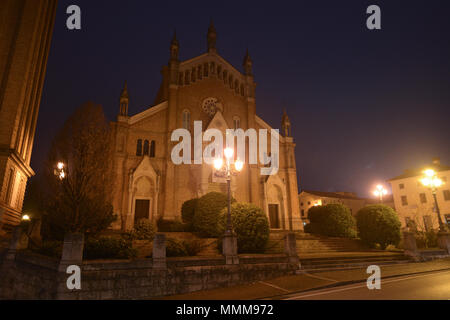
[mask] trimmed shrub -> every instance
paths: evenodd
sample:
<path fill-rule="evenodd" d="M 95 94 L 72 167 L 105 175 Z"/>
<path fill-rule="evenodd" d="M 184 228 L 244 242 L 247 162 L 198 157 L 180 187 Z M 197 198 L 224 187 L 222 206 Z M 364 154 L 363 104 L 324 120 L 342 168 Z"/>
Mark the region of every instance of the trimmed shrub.
<path fill-rule="evenodd" d="M 184 232 L 189 230 L 190 229 L 188 225 L 178 220 L 172 220 L 158 219 L 157 222 L 157 227 L 159 232 Z"/>
<path fill-rule="evenodd" d="M 304 228 L 304 233 L 307 233 L 312 234 L 316 233 L 313 229 L 312 225 L 310 224 L 312 223 L 309 223 L 305 225 Z"/>
<path fill-rule="evenodd" d="M 247 203 L 234 203 L 231 208 L 231 216 L 233 229 L 237 236 L 238 249 L 239 253 L 261 253 L 265 251 L 269 238 L 270 229 L 267 217 L 262 209 L 253 204 Z M 224 208 L 221 213 L 220 222 L 218 228 L 220 235 L 223 235 L 226 229 L 227 213 L 227 208 Z M 222 239 L 219 239 L 218 244 L 219 250 L 222 245 Z"/>
<path fill-rule="evenodd" d="M 186 224 L 191 228 L 192 228 L 194 218 L 195 210 L 198 200 L 198 198 L 195 198 L 184 202 L 182 206 L 181 211 L 182 221 Z"/>
<path fill-rule="evenodd" d="M 149 240 L 149 241 L 153 240 L 155 232 L 154 229 L 153 223 L 148 219 L 140 219 L 134 226 L 133 230 L 127 233 L 126 232 L 126 237 L 131 240 Z"/>
<path fill-rule="evenodd" d="M 389 244 L 396 246 L 399 244 L 401 237 L 400 228 L 401 230 L 401 224 L 395 211 L 390 207 L 380 204 L 375 205 L 370 205 L 359 210 L 356 216 L 358 232 L 360 239 L 369 246 L 375 247 L 378 243 L 383 251 Z"/>
<path fill-rule="evenodd" d="M 310 223 L 308 228 L 309 232 L 326 236 L 352 238 L 356 237 L 356 231 L 355 220 L 350 211 L 347 207 L 341 204 L 329 204 L 324 206 L 315 206 L 310 208 L 308 212 Z"/>
<path fill-rule="evenodd" d="M 205 246 L 203 243 L 203 241 L 199 239 L 194 239 L 192 240 L 184 240 L 182 243 L 189 257 L 190 256 L 195 256 L 202 251 Z"/>
<path fill-rule="evenodd" d="M 438 247 L 438 234 L 434 230 L 430 230 L 428 231 L 420 232 L 416 232 L 415 236 L 418 249 L 419 248 L 434 248 Z"/>
<path fill-rule="evenodd" d="M 220 213 L 223 208 L 227 207 L 228 201 L 228 196 L 225 194 L 216 192 L 212 192 L 205 195 L 198 199 L 195 209 L 193 224 L 194 231 L 198 233 L 201 237 L 218 237 L 221 235 L 218 229 L 218 222 L 220 217 Z M 232 203 L 236 200 L 232 199 Z"/>
<path fill-rule="evenodd" d="M 167 238 L 166 243 L 166 256 L 169 257 L 180 257 L 187 256 L 189 255 L 184 245 L 183 246 L 183 242 L 176 239 L 171 238 Z"/>
<path fill-rule="evenodd" d="M 62 252 L 63 242 L 59 241 L 43 241 L 40 245 L 39 247 L 33 248 L 32 247 L 32 251 L 45 256 L 61 259 Z"/>
<path fill-rule="evenodd" d="M 135 249 L 132 248 L 132 242 L 128 240 L 115 238 L 103 237 L 98 238 L 89 238 L 85 243 L 83 255 L 83 258 L 88 260 L 103 259 L 128 259 L 136 257 L 137 253 Z"/>

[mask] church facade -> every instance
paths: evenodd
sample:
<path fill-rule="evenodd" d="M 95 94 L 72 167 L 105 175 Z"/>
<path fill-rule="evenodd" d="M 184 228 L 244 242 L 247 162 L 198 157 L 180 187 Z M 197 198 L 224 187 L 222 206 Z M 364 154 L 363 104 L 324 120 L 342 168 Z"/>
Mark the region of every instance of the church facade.
<path fill-rule="evenodd" d="M 169 220 L 180 219 L 182 203 L 190 199 L 200 197 L 209 192 L 226 192 L 226 182 L 215 177 L 213 166 L 208 164 L 174 164 L 171 157 L 172 148 L 179 143 L 171 140 L 174 130 L 183 128 L 194 134 L 194 121 L 202 121 L 202 132 L 213 127 L 225 133 L 226 129 L 268 129 L 269 135 L 272 128 L 256 114 L 255 84 L 252 72 L 252 62 L 248 53 L 244 56 L 243 73 L 234 67 L 219 55 L 216 49 L 216 30 L 211 22 L 207 36 L 207 53 L 185 61 L 179 61 L 179 44 L 175 34 L 171 43 L 169 64 L 162 68 L 162 82 L 153 106 L 138 114 L 130 116 L 128 112 L 129 97 L 126 83 L 120 98 L 120 109 L 117 121 L 113 122 L 115 191 L 113 202 L 114 210 L 119 218 L 113 227 L 119 229 L 130 229 L 140 218 L 148 218 L 154 221 L 160 218 Z M 237 201 L 254 203 L 266 212 L 272 229 L 299 230 L 303 228 L 299 211 L 296 163 L 295 158 L 295 144 L 291 136 L 289 119 L 285 112 L 282 118 L 282 134 L 278 135 L 279 147 L 279 171 L 272 175 L 262 175 L 260 170 L 265 164 L 249 164 L 246 160 L 243 170 L 231 180 L 232 195 Z"/>

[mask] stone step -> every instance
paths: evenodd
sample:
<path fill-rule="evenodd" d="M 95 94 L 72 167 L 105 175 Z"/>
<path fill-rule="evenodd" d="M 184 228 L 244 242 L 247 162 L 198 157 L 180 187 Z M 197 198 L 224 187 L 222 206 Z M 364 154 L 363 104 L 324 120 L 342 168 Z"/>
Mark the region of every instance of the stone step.
<path fill-rule="evenodd" d="M 300 259 L 301 264 L 303 270 L 315 272 L 321 272 L 329 270 L 344 269 L 363 267 L 371 265 L 386 265 L 391 264 L 408 263 L 412 261 L 408 257 L 401 254 L 393 254 L 383 254 L 378 256 L 366 255 L 368 256 L 342 257 L 334 257 L 312 258 Z"/>
<path fill-rule="evenodd" d="M 300 259 L 302 265 L 309 266 L 323 266 L 339 264 L 340 265 L 344 264 L 365 263 L 373 263 L 393 261 L 404 261 L 409 260 L 407 256 L 401 255 L 396 256 L 390 256 L 368 257 L 350 257 L 328 258 L 304 259 Z"/>
<path fill-rule="evenodd" d="M 321 272 L 341 270 L 354 269 L 359 269 L 371 265 L 375 264 L 374 262 L 367 261 L 369 262 L 353 263 L 334 264 L 322 265 L 312 265 L 306 266 L 302 265 L 301 271 L 305 271 L 315 273 Z M 407 260 L 388 260 L 384 261 L 377 261 L 376 265 L 380 266 L 383 265 L 388 265 L 401 264 L 410 263 L 413 261 Z"/>

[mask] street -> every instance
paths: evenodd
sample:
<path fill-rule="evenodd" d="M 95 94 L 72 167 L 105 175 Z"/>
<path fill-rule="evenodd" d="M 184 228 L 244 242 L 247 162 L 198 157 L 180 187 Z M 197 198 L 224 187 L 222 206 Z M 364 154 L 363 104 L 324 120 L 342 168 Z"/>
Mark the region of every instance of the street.
<path fill-rule="evenodd" d="M 442 271 L 410 276 L 398 277 L 385 280 L 381 279 L 381 290 L 369 290 L 365 283 L 354 284 L 345 286 L 307 292 L 305 293 L 293 294 L 285 298 L 288 300 L 450 300 L 450 271 Z"/>

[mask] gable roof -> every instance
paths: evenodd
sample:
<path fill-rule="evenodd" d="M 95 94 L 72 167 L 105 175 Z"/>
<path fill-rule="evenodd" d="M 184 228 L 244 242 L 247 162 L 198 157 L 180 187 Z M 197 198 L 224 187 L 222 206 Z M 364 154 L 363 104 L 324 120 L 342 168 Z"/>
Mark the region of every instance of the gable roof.
<path fill-rule="evenodd" d="M 356 194 L 352 195 L 351 194 L 351 193 L 328 192 L 318 191 L 307 190 L 303 190 L 300 192 L 300 196 L 303 193 L 307 193 L 313 195 L 315 195 L 321 197 L 333 198 L 346 199 L 361 200 L 365 200 L 365 199 L 357 197 Z"/>
<path fill-rule="evenodd" d="M 408 178 L 421 176 L 423 175 L 423 171 L 427 169 L 432 169 L 437 172 L 448 171 L 450 170 L 450 166 L 443 165 L 439 164 L 429 164 L 431 165 L 421 167 L 419 168 L 409 169 L 405 170 L 403 174 L 400 175 L 390 179 L 387 181 L 392 181 L 404 179 Z"/>
<path fill-rule="evenodd" d="M 151 107 L 139 113 L 132 116 L 128 119 L 128 123 L 130 124 L 134 124 L 148 117 L 161 111 L 166 109 L 168 107 L 168 103 L 169 102 L 165 101 L 157 105 Z"/>

